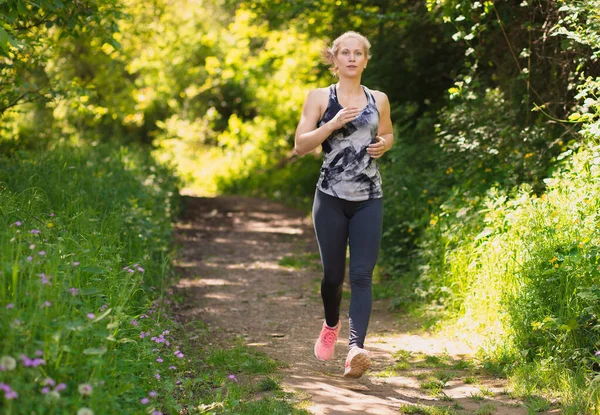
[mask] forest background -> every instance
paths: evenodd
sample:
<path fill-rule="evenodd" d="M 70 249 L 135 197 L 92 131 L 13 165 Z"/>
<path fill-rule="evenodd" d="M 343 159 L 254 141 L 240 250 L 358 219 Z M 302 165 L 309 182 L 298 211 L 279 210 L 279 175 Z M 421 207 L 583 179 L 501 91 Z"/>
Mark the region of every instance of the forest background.
<path fill-rule="evenodd" d="M 205 195 L 230 193 L 266 197 L 294 204 L 309 211 L 320 164 L 319 152 L 300 158 L 293 154 L 293 136 L 306 92 L 336 82 L 319 58 L 328 41 L 347 30 L 357 30 L 371 39 L 373 56 L 362 83 L 388 93 L 397 144 L 381 161 L 385 198 L 384 236 L 377 294 L 392 297 L 393 311 L 414 312 L 437 329 L 465 333 L 481 341 L 482 357 L 490 367 L 510 377 L 522 394 L 541 393 L 560 399 L 563 414 L 600 413 L 600 216 L 600 0 L 525 0 L 521 1 L 407 0 L 291 0 L 158 0 L 40 1 L 2 0 L 0 6 L 0 207 L 2 214 L 0 296 L 2 333 L 9 333 L 0 351 L 5 356 L 0 368 L 12 367 L 12 357 L 32 340 L 39 342 L 44 360 L 64 361 L 75 346 L 55 339 L 81 337 L 81 351 L 95 359 L 91 364 L 98 372 L 117 369 L 117 346 L 85 347 L 83 340 L 91 322 L 112 319 L 98 338 L 123 334 L 118 325 L 165 299 L 160 288 L 169 270 L 168 252 L 169 224 L 177 208 L 177 189 L 183 185 Z M 4 382 L 5 405 L 11 405 L 18 385 L 33 394 L 38 377 L 23 372 L 11 386 Z M 42 243 L 31 240 L 45 233 L 56 257 L 25 255 Z M 63 298 L 68 287 L 74 303 L 51 307 L 45 295 Z M 97 276 L 109 268 L 115 276 L 99 289 Z M 68 257 L 89 257 L 88 265 L 79 269 L 80 259 L 63 264 Z M 68 324 L 59 318 L 76 312 L 84 317 Z M 63 405 L 80 405 L 77 395 Z M 32 281 L 18 278 L 25 269 Z M 56 362 L 55 373 L 66 369 Z M 62 219 L 53 212 L 63 207 Z"/>

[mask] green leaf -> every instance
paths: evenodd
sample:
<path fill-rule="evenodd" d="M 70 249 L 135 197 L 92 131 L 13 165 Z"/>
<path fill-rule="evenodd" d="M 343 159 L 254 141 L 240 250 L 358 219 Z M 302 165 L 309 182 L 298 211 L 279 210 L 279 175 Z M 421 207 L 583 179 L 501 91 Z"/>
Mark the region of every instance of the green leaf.
<path fill-rule="evenodd" d="M 96 317 L 96 318 L 92 321 L 97 322 L 101 320 L 107 316 L 112 310 L 112 308 L 108 308 L 100 315 Z"/>
<path fill-rule="evenodd" d="M 96 267 L 85 267 L 81 269 L 83 270 L 81 271 L 88 272 L 94 274 L 102 274 L 106 272 L 106 270 Z"/>
<path fill-rule="evenodd" d="M 0 48 L 7 50 L 7 44 L 10 43 L 10 37 L 7 32 L 6 32 L 2 26 L 0 26 Z"/>
<path fill-rule="evenodd" d="M 122 48 L 121 44 L 116 40 L 114 38 L 110 38 L 108 41 L 108 43 L 116 49 L 119 50 Z"/>
<path fill-rule="evenodd" d="M 99 293 L 103 292 L 101 291 L 103 290 L 96 288 L 85 288 L 84 290 L 83 288 L 80 292 L 81 295 L 91 295 Z"/>
<path fill-rule="evenodd" d="M 90 355 L 102 355 L 106 353 L 107 351 L 108 350 L 104 347 L 99 347 L 101 348 L 88 348 L 84 350 L 83 349 L 83 354 Z"/>

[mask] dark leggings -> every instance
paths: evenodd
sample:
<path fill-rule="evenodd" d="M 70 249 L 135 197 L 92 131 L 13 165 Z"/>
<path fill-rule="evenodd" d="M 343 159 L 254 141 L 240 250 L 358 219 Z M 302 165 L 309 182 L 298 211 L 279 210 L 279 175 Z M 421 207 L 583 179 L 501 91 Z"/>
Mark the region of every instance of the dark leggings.
<path fill-rule="evenodd" d="M 327 325 L 333 327 L 338 324 L 342 294 L 342 287 L 345 275 L 346 253 L 348 242 L 350 246 L 350 274 L 351 296 L 349 312 L 349 322 L 350 326 L 349 343 L 350 347 L 357 346 L 363 348 L 372 306 L 372 275 L 377 259 L 381 242 L 383 207 L 381 198 L 371 199 L 363 201 L 349 201 L 328 195 L 317 189 L 313 206 L 313 220 L 323 267 L 324 275 L 321 285 L 321 292 Z"/>

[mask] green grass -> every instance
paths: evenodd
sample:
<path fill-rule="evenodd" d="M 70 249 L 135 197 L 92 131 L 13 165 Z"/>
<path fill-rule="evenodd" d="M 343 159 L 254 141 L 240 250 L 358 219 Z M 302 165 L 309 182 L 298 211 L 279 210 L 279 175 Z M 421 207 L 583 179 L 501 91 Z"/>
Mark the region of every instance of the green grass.
<path fill-rule="evenodd" d="M 242 372 L 253 374 L 265 374 L 273 372 L 278 366 L 276 362 L 268 357 L 267 355 L 241 345 L 238 345 L 230 349 L 221 349 L 213 350 L 210 355 L 205 361 L 209 365 L 231 372 Z"/>
<path fill-rule="evenodd" d="M 261 379 L 258 385 L 258 390 L 261 391 L 276 391 L 281 390 L 281 386 L 279 380 L 269 376 L 266 377 Z"/>
<path fill-rule="evenodd" d="M 400 409 L 400 414 L 411 415 L 415 414 L 422 415 L 454 415 L 457 413 L 449 407 L 423 406 L 425 405 L 403 405 Z"/>
<path fill-rule="evenodd" d="M 537 396 L 529 396 L 525 398 L 524 405 L 528 412 L 528 414 L 533 414 L 546 411 L 551 408 L 551 404 L 548 400 L 543 397 Z"/>
<path fill-rule="evenodd" d="M 474 412 L 474 415 L 489 415 L 494 414 L 497 410 L 496 406 L 490 403 L 485 403 L 487 404 L 484 404 Z"/>
<path fill-rule="evenodd" d="M 481 393 L 471 393 L 470 396 L 469 396 L 472 401 L 477 402 L 481 402 L 485 400 L 485 396 Z"/>
<path fill-rule="evenodd" d="M 171 223 L 178 208 L 178 184 L 169 169 L 159 166 L 143 152 L 125 148 L 101 147 L 63 148 L 44 153 L 17 152 L 13 157 L 0 159 L 0 331 L 3 335 L 0 355 L 17 359 L 15 370 L 0 373 L 0 380 L 19 394 L 17 398 L 4 401 L 4 412 L 8 414 L 39 412 L 50 413 L 76 413 L 79 408 L 88 407 L 100 413 L 142 413 L 152 406 L 170 408 L 169 366 L 183 368 L 185 360 L 174 355 L 175 341 L 168 331 L 174 328 L 167 314 L 173 293 L 168 289 L 171 266 Z M 92 390 L 91 394 L 83 396 L 77 389 L 82 385 Z M 146 406 L 140 402 L 152 391 L 154 395 Z M 41 359 L 35 367 L 27 364 L 33 358 Z M 170 342 L 171 346 L 153 341 L 152 337 Z"/>
<path fill-rule="evenodd" d="M 316 271 L 321 269 L 320 256 L 318 252 L 314 253 L 307 253 L 299 254 L 291 256 L 286 256 L 279 260 L 279 265 L 284 267 L 288 267 L 296 269 L 307 269 L 311 270 Z"/>
<path fill-rule="evenodd" d="M 200 322 L 192 322 L 183 327 L 171 316 L 171 306 L 182 297 L 170 288 L 174 272 L 171 264 L 175 253 L 172 237 L 172 223 L 179 210 L 178 183 L 169 168 L 157 164 L 142 150 L 104 146 L 79 148 L 60 147 L 53 151 L 42 153 L 15 152 L 12 158 L 0 157 L 0 330 L 2 337 L 0 344 L 0 382 L 5 390 L 0 393 L 0 412 L 9 415 L 38 413 L 51 414 L 77 413 L 81 408 L 91 408 L 96 414 L 111 413 L 148 414 L 154 412 L 179 413 L 186 408 L 210 408 L 231 413 L 307 413 L 293 408 L 290 395 L 281 392 L 273 375 L 280 365 L 263 354 L 235 343 L 215 350 L 198 347 L 190 341 L 190 333 L 208 333 L 208 328 Z"/>

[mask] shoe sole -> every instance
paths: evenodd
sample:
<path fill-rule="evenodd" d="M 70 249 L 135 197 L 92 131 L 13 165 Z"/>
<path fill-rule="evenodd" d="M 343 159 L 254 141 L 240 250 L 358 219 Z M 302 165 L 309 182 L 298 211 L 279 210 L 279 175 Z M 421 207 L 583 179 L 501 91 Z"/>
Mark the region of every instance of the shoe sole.
<path fill-rule="evenodd" d="M 351 378 L 358 378 L 362 376 L 370 366 L 372 364 L 368 355 L 364 353 L 359 353 L 354 356 L 351 360 L 349 366 L 345 370 L 344 377 Z"/>

